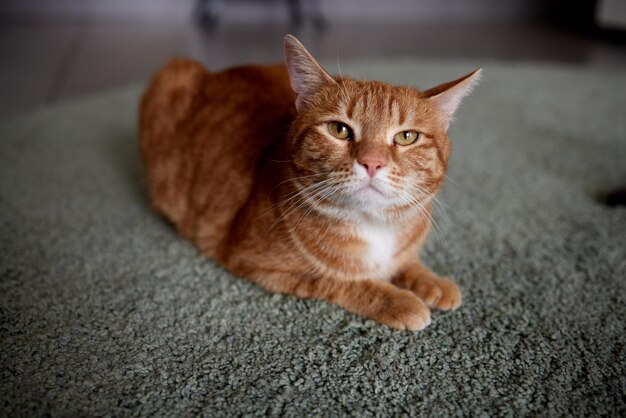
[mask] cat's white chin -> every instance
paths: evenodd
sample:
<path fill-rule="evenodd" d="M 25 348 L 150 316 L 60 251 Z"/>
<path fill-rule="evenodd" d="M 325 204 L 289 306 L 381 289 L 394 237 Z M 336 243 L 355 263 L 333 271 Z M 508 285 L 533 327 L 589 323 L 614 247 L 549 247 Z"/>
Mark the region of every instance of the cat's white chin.
<path fill-rule="evenodd" d="M 377 188 L 370 184 L 361 188 L 355 192 L 355 196 L 361 200 L 372 201 L 381 201 L 386 199 L 386 196 Z"/>
<path fill-rule="evenodd" d="M 355 208 L 355 209 L 369 213 L 373 211 L 376 212 L 389 206 L 389 199 L 383 191 L 376 187 L 370 184 L 362 187 L 352 193 L 352 202 Z"/>

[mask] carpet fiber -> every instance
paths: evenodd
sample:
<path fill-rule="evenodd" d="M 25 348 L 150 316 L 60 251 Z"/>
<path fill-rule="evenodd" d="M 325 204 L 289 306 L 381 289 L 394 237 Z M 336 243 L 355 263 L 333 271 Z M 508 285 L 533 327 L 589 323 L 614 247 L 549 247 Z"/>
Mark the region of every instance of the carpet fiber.
<path fill-rule="evenodd" d="M 626 184 L 626 74 L 557 67 L 492 64 L 485 65 L 484 81 L 465 102 L 451 130 L 453 153 L 448 180 L 435 213 L 437 227 L 423 252 L 424 261 L 436 272 L 454 277 L 464 290 L 465 303 L 457 312 L 434 314 L 432 326 L 419 333 L 394 331 L 325 303 L 269 294 L 203 258 L 148 207 L 136 142 L 136 114 L 140 85 L 6 120 L 0 126 L 0 416 L 118 416 L 357 415 L 600 415 L 625 416 L 626 207 L 605 207 L 600 198 L 611 188 Z M 343 73 L 426 87 L 470 72 L 471 64 L 398 61 L 343 64 Z"/>

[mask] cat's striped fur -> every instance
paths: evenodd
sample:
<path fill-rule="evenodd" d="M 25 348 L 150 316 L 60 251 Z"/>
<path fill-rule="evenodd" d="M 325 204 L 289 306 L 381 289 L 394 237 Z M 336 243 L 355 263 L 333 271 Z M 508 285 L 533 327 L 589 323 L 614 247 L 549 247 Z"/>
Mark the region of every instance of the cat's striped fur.
<path fill-rule="evenodd" d="M 286 65 L 240 67 L 213 74 L 191 60 L 173 60 L 156 75 L 142 99 L 140 121 L 140 142 L 153 206 L 173 223 L 179 232 L 192 241 L 206 254 L 238 275 L 258 283 L 270 291 L 326 300 L 395 328 L 422 329 L 430 323 L 429 307 L 447 310 L 461 305 L 461 290 L 451 281 L 437 276 L 422 265 L 417 256 L 431 225 L 431 203 L 444 178 L 450 147 L 446 132 L 452 114 L 477 77 L 479 72 L 423 92 L 410 87 L 396 87 L 380 82 L 354 80 L 348 77 L 332 77 L 322 69 L 294 37 L 286 37 Z M 328 122 L 339 122 L 351 129 L 350 139 L 338 139 L 329 133 Z M 404 147 L 394 142 L 394 134 L 405 131 L 420 132 L 418 141 Z"/>

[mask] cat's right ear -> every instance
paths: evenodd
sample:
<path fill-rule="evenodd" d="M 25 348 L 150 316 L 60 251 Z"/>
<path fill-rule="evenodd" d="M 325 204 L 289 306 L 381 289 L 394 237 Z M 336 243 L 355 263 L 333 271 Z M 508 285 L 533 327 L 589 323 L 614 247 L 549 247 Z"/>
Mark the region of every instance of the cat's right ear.
<path fill-rule="evenodd" d="M 473 88 L 480 80 L 482 69 L 478 68 L 470 74 L 453 81 L 439 85 L 428 90 L 422 93 L 443 112 L 445 123 L 445 129 L 447 130 L 454 113 L 460 104 L 462 99 L 470 93 Z"/>
<path fill-rule="evenodd" d="M 292 88 L 296 94 L 296 108 L 299 112 L 304 102 L 324 85 L 330 83 L 336 83 L 329 73 L 325 71 L 299 41 L 292 35 L 289 34 L 285 36 L 284 47 L 286 64 L 290 79 Z"/>

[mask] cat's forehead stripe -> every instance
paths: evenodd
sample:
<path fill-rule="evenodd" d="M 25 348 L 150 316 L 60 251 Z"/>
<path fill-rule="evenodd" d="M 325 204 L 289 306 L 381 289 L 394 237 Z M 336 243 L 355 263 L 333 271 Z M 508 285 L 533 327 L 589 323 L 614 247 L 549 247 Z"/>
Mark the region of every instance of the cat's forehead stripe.
<path fill-rule="evenodd" d="M 351 119 L 356 105 L 356 101 L 352 98 L 351 97 L 347 97 L 344 99 L 348 101 L 345 103 L 346 109 L 346 115 L 348 119 Z"/>
<path fill-rule="evenodd" d="M 389 110 L 390 117 L 392 121 L 399 125 L 404 124 L 405 116 L 402 111 L 400 104 L 396 98 L 392 96 L 389 100 L 389 104 L 390 112 Z"/>
<path fill-rule="evenodd" d="M 371 125 L 368 121 L 382 122 L 393 130 L 396 129 L 407 129 L 416 116 L 411 106 L 407 106 L 403 100 L 402 93 L 394 89 L 390 91 L 388 87 L 376 84 L 362 88 L 356 91 L 352 90 L 350 95 L 345 89 L 339 96 L 337 106 L 338 113 L 347 119 L 348 122 L 354 125 Z"/>
<path fill-rule="evenodd" d="M 359 108 L 362 114 L 368 114 L 369 112 L 370 98 L 370 91 L 366 89 L 364 93 L 361 97 L 359 101 Z"/>

